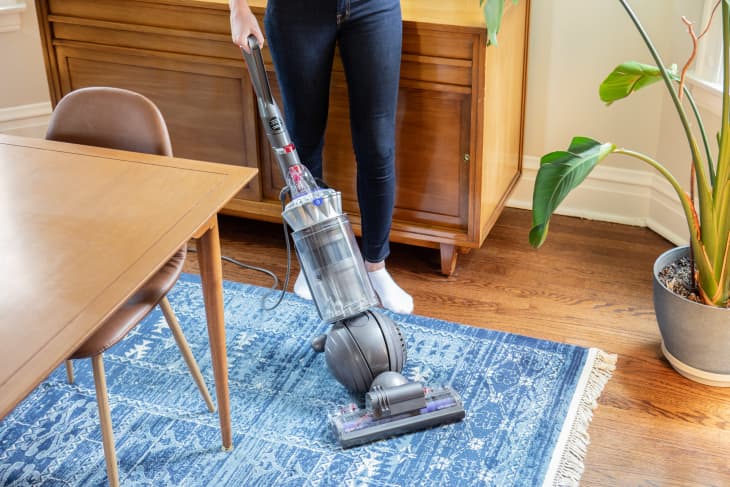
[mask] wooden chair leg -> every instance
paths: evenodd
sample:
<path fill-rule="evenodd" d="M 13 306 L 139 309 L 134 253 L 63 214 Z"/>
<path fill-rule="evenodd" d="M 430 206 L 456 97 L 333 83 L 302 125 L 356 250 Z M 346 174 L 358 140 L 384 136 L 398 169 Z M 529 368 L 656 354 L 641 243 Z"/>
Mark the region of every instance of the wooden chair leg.
<path fill-rule="evenodd" d="M 108 403 L 108 399 L 102 353 L 91 358 L 92 362 L 94 380 L 102 434 L 103 445 L 109 484 L 112 487 L 119 487 L 119 480 L 113 432 L 111 422 L 110 408 Z"/>
<path fill-rule="evenodd" d="M 70 359 L 65 361 L 65 363 L 67 378 L 69 384 L 73 384 L 75 379 L 74 378 L 74 372 L 73 363 Z"/>
<path fill-rule="evenodd" d="M 162 310 L 164 316 L 194 380 L 210 412 L 215 412 L 215 407 L 197 363 L 190 349 L 167 297 L 163 297 L 159 304 Z"/>

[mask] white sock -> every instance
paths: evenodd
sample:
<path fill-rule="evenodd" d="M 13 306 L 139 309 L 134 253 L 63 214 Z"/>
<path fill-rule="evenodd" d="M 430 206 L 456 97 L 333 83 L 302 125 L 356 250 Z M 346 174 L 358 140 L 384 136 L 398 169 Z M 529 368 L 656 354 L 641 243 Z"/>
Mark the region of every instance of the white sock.
<path fill-rule="evenodd" d="M 304 299 L 313 300 L 312 295 L 305 277 L 303 272 L 300 271 L 294 284 L 293 289 L 295 294 Z"/>
<path fill-rule="evenodd" d="M 397 285 L 385 268 L 382 268 L 375 271 L 368 272 L 370 280 L 376 293 L 378 296 L 383 307 L 396 313 L 409 314 L 413 311 L 414 306 L 412 297 Z"/>

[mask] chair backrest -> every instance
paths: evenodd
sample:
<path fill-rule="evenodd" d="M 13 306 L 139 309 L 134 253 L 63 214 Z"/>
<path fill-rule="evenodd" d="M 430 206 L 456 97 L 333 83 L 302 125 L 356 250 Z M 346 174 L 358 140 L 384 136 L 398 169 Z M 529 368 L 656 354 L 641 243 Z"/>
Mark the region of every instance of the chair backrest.
<path fill-rule="evenodd" d="M 53 111 L 45 139 L 147 153 L 172 156 L 172 149 L 168 131 L 163 116 L 155 104 L 143 95 L 124 89 L 109 87 L 89 87 L 72 91 L 62 98 Z"/>

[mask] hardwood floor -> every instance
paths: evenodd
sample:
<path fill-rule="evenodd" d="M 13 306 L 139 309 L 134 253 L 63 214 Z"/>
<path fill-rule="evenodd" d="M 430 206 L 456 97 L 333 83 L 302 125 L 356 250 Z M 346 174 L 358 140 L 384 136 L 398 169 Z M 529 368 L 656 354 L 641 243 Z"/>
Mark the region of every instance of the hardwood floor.
<path fill-rule="evenodd" d="M 600 398 L 589 432 L 590 439 L 582 485 L 730 486 L 730 389 L 713 388 L 691 382 L 674 372 L 661 355 L 651 296 L 651 272 L 654 258 L 673 245 L 647 229 L 554 216 L 546 245 L 536 251 L 526 243 L 531 213 L 507 208 L 482 247 L 460 257 L 455 274 L 448 278 L 441 275 L 438 251 L 394 244 L 388 266 L 398 283 L 413 295 L 417 314 L 488 328 L 602 349 L 619 355 L 617 369 Z M 272 270 L 283 280 L 286 256 L 282 226 L 223 216 L 220 220 L 223 255 Z M 269 277 L 224 262 L 224 278 L 269 287 Z M 189 258 L 185 270 L 197 273 L 196 258 Z M 292 283 L 299 267 L 293 257 Z"/>

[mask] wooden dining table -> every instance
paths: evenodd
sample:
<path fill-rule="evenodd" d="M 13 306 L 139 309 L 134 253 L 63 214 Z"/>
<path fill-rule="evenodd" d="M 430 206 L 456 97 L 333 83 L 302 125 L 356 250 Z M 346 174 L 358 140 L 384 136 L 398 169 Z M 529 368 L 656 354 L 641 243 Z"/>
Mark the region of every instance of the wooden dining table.
<path fill-rule="evenodd" d="M 4 417 L 59 365 L 186 242 L 196 239 L 223 445 L 224 449 L 232 449 L 232 439 L 222 289 L 222 274 L 217 212 L 256 176 L 257 169 L 5 135 L 0 135 L 0 418 Z"/>

